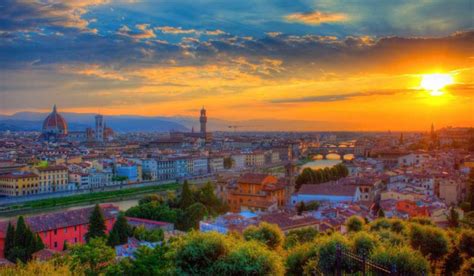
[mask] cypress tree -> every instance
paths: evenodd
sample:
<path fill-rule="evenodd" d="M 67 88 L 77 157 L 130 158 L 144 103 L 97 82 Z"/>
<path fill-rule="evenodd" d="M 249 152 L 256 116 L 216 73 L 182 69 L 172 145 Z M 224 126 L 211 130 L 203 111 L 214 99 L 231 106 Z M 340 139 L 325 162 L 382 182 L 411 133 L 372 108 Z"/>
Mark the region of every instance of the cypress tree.
<path fill-rule="evenodd" d="M 187 181 L 184 181 L 182 188 L 181 197 L 179 207 L 183 210 L 184 210 L 193 204 L 194 202 L 193 194 Z"/>
<path fill-rule="evenodd" d="M 27 226 L 24 220 L 23 216 L 19 216 L 18 220 L 17 221 L 15 234 L 15 238 L 14 240 L 15 246 L 22 246 L 24 247 L 27 243 L 28 239 L 27 232 Z"/>
<path fill-rule="evenodd" d="M 385 216 L 385 214 L 382 208 L 380 208 L 377 213 L 377 217 L 380 218 L 386 217 Z"/>
<path fill-rule="evenodd" d="M 110 233 L 108 240 L 108 245 L 113 247 L 114 246 L 127 243 L 128 242 L 128 238 L 130 234 L 130 227 L 124 215 L 120 214 L 117 219 Z"/>
<path fill-rule="evenodd" d="M 106 237 L 106 230 L 105 219 L 102 211 L 99 205 L 97 204 L 96 204 L 93 210 L 89 219 L 89 229 L 85 236 L 86 242 L 87 240 L 88 243 L 91 238 L 101 237 Z"/>
<path fill-rule="evenodd" d="M 4 249 L 4 255 L 7 259 L 11 260 L 10 256 L 10 252 L 11 250 L 15 245 L 15 230 L 14 226 L 9 223 L 8 226 L 5 240 Z"/>

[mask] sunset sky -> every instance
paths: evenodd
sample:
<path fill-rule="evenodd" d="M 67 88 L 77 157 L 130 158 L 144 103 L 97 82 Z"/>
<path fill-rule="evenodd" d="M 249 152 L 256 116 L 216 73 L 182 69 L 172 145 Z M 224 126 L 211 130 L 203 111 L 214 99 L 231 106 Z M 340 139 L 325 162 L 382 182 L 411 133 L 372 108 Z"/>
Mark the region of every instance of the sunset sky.
<path fill-rule="evenodd" d="M 203 104 L 208 109 L 209 117 L 230 120 L 292 120 L 292 129 L 298 128 L 298 121 L 309 121 L 301 126 L 301 130 L 428 130 L 432 122 L 437 126 L 474 126 L 474 0 L 428 1 L 314 1 L 282 0 L 254 1 L 206 0 L 132 1 L 72 0 L 62 5 L 55 1 L 3 0 L 0 4 L 0 113 L 9 114 L 21 111 L 49 111 L 54 103 L 61 111 L 86 112 L 100 112 L 104 114 L 134 114 L 150 116 L 195 116 Z M 421 85 L 424 76 L 435 73 L 448 75 L 453 80 L 435 94 Z"/>

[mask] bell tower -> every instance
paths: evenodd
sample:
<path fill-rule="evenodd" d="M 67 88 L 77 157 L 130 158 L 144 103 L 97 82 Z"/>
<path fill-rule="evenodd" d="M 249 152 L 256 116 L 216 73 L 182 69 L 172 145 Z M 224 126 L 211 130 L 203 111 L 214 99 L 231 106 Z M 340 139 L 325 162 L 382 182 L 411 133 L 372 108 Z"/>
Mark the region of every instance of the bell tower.
<path fill-rule="evenodd" d="M 200 120 L 199 118 L 200 124 L 200 133 L 203 135 L 205 135 L 207 131 L 206 129 L 207 119 L 206 111 L 203 106 L 200 112 Z"/>

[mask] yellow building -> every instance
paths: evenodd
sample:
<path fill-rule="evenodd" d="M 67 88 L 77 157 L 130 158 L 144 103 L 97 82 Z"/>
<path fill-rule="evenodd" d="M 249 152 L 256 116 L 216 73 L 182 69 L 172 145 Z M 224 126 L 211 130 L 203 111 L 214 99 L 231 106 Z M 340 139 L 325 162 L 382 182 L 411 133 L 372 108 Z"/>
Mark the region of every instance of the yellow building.
<path fill-rule="evenodd" d="M 37 194 L 40 193 L 39 188 L 39 175 L 29 172 L 21 171 L 17 171 L 4 175 L 0 175 L 0 194 L 7 196 L 17 196 Z"/>
<path fill-rule="evenodd" d="M 67 190 L 68 180 L 68 170 L 66 167 L 59 165 L 55 165 L 57 166 L 38 167 L 34 169 L 35 173 L 39 175 L 40 191 L 43 192 L 48 192 L 63 191 Z"/>

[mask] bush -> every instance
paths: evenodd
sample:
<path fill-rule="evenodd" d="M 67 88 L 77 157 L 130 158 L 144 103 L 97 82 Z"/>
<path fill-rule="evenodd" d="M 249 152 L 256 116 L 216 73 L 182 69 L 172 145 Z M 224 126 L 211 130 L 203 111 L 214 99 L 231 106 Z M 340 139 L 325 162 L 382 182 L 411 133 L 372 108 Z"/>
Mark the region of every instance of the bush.
<path fill-rule="evenodd" d="M 125 212 L 126 216 L 132 217 L 136 217 L 146 219 L 176 223 L 179 214 L 177 210 L 171 208 L 165 204 L 161 204 L 157 201 L 151 201 L 153 202 L 146 203 L 132 207 Z"/>
<path fill-rule="evenodd" d="M 460 275 L 474 275 L 474 258 L 469 258 L 471 259 L 466 260 L 461 269 Z"/>
<path fill-rule="evenodd" d="M 336 249 L 339 244 L 341 250 L 350 250 L 350 246 L 349 243 L 345 237 L 338 233 L 335 233 L 330 236 L 322 236 L 315 240 L 319 247 L 319 261 L 318 266 L 322 273 L 327 274 L 331 274 L 336 264 Z M 342 264 L 342 267 L 347 270 L 351 270 L 351 264 L 345 259 Z"/>
<path fill-rule="evenodd" d="M 391 228 L 391 224 L 389 220 L 384 218 L 380 218 L 370 223 L 370 231 L 379 231 L 383 229 L 387 229 Z"/>
<path fill-rule="evenodd" d="M 466 229 L 461 232 L 459 242 L 459 248 L 461 252 L 465 254 L 469 257 L 474 257 L 474 230 L 470 229 Z"/>
<path fill-rule="evenodd" d="M 283 275 L 284 271 L 282 259 L 276 253 L 271 251 L 261 244 L 255 241 L 251 242 L 245 242 L 237 244 L 237 247 L 231 251 L 228 255 L 218 261 L 215 265 L 214 273 L 217 275 L 228 275 L 232 276 L 247 275 Z"/>
<path fill-rule="evenodd" d="M 290 231 L 286 236 L 285 241 L 285 247 L 286 249 L 291 248 L 299 244 L 300 244 L 308 242 L 313 241 L 318 234 L 318 232 L 316 229 L 309 227 L 301 229 L 299 229 Z"/>
<path fill-rule="evenodd" d="M 319 262 L 318 256 L 319 250 L 318 246 L 313 243 L 308 243 L 296 247 L 290 251 L 286 260 L 285 267 L 286 265 L 286 275 L 291 276 L 303 275 L 304 269 L 308 265 L 310 261 L 315 261 L 316 267 Z"/>
<path fill-rule="evenodd" d="M 377 238 L 370 234 L 366 232 L 357 232 L 352 238 L 353 246 L 353 250 L 357 255 L 362 256 L 368 257 L 375 249 L 378 245 L 379 242 L 378 242 Z"/>
<path fill-rule="evenodd" d="M 445 232 L 437 227 L 426 225 L 421 225 L 413 224 L 411 226 L 409 236 L 410 244 L 413 248 L 418 250 L 425 256 L 430 258 L 431 260 L 436 261 L 441 259 L 447 254 L 449 250 L 449 246 L 448 239 Z"/>
<path fill-rule="evenodd" d="M 268 248 L 273 249 L 277 249 L 281 247 L 284 239 L 283 233 L 277 225 L 262 222 L 258 227 L 253 225 L 245 229 L 243 233 L 244 238 L 248 241 L 251 240 L 255 240 L 265 244 Z"/>
<path fill-rule="evenodd" d="M 406 246 L 402 246 L 400 247 L 391 247 L 387 248 L 381 247 L 377 248 L 372 255 L 371 258 L 374 262 L 391 270 L 395 264 L 398 275 L 428 275 L 429 271 L 429 264 L 427 260 L 421 255 L 421 253 Z"/>
<path fill-rule="evenodd" d="M 173 255 L 175 262 L 178 274 L 185 273 L 183 274 L 202 275 L 212 273 L 214 264 L 222 258 L 223 258 L 229 253 L 229 244 L 225 236 L 217 233 L 209 233 L 191 232 L 180 239 L 173 244 L 172 244 L 175 251 Z"/>
<path fill-rule="evenodd" d="M 405 224 L 402 220 L 398 219 L 393 219 L 389 222 L 391 222 L 391 225 L 390 230 L 397 233 L 402 233 L 405 229 Z"/>
<path fill-rule="evenodd" d="M 376 232 L 377 235 L 381 241 L 387 244 L 387 246 L 398 246 L 403 244 L 406 242 L 406 238 L 403 236 L 397 233 L 389 231 L 390 230 L 383 230 Z"/>
<path fill-rule="evenodd" d="M 350 232 L 357 232 L 362 230 L 365 223 L 364 219 L 358 216 L 352 216 L 347 219 L 346 224 L 347 230 Z"/>

